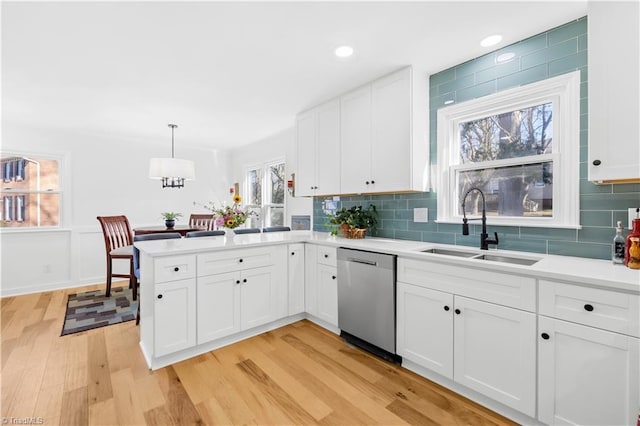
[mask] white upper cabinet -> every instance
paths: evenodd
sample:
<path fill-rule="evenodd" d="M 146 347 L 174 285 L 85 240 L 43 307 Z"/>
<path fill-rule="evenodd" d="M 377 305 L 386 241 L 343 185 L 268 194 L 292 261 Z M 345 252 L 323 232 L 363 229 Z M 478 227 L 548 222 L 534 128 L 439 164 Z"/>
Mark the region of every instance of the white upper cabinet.
<path fill-rule="evenodd" d="M 406 67 L 347 93 L 336 99 L 299 115 L 297 121 L 298 162 L 296 180 L 296 195 L 302 196 L 407 191 L 425 191 L 429 189 L 428 174 L 428 75 L 411 67 Z"/>
<path fill-rule="evenodd" d="M 335 99 L 298 115 L 296 124 L 297 154 L 296 196 L 308 196 L 334 194 L 340 193 L 340 104 L 338 99 Z"/>
<path fill-rule="evenodd" d="M 371 189 L 377 192 L 399 191 L 412 189 L 411 162 L 411 68 L 406 68 L 374 82 L 372 86 L 372 129 L 371 152 Z"/>
<path fill-rule="evenodd" d="M 372 127 L 372 104 L 371 85 L 367 85 L 341 97 L 341 160 L 341 187 L 342 193 L 361 193 L 370 191 L 371 179 L 371 162 L 372 154 L 371 149 Z"/>
<path fill-rule="evenodd" d="M 614 7 L 608 2 L 598 2 L 590 1 L 588 13 L 588 51 L 589 70 L 588 83 L 589 105 L 589 136 L 588 179 L 599 183 L 640 181 L 640 142 L 637 129 L 638 119 L 640 115 L 639 82 L 640 69 L 638 52 L 640 48 L 640 4 L 636 2 L 616 2 Z"/>

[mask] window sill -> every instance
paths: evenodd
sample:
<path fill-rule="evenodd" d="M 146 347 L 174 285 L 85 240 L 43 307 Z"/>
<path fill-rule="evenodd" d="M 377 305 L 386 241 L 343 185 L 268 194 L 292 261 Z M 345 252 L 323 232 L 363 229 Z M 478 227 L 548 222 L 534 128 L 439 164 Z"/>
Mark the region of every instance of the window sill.
<path fill-rule="evenodd" d="M 50 227 L 28 228 L 14 228 L 2 227 L 0 230 L 0 234 L 28 233 L 43 233 L 66 232 L 71 232 L 72 230 L 71 228 L 55 227 Z"/>
<path fill-rule="evenodd" d="M 489 217 L 487 219 L 487 226 L 508 226 L 513 227 L 536 228 L 572 229 L 579 230 L 583 227 L 579 224 L 576 225 L 572 224 L 558 224 L 539 222 L 532 222 L 522 223 L 513 221 L 496 219 Z M 439 219 L 435 220 L 436 223 L 462 225 L 462 218 L 458 219 Z M 481 225 L 480 217 L 472 216 L 467 216 L 468 219 L 475 219 L 469 222 L 470 225 Z"/>

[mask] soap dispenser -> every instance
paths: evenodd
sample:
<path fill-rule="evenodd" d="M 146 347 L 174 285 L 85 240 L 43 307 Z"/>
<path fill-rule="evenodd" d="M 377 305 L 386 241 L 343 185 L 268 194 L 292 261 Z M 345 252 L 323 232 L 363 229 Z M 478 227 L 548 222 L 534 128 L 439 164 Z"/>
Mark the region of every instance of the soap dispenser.
<path fill-rule="evenodd" d="M 621 220 L 617 222 L 616 234 L 613 240 L 612 260 L 613 264 L 624 264 L 625 256 L 625 240 L 622 234 L 623 229 Z"/>

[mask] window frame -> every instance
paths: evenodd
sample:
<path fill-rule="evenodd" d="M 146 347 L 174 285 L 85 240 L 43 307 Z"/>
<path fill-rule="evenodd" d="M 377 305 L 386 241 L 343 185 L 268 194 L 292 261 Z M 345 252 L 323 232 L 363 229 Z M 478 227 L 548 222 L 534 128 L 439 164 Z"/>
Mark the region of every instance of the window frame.
<path fill-rule="evenodd" d="M 29 159 L 33 160 L 38 159 L 55 160 L 58 165 L 58 190 L 30 190 L 8 189 L 2 188 L 0 192 L 3 194 L 58 194 L 58 200 L 59 217 L 58 224 L 54 226 L 38 226 L 0 227 L 0 232 L 23 232 L 44 231 L 59 230 L 64 229 L 67 225 L 68 218 L 65 212 L 70 210 L 70 198 L 65 184 L 69 181 L 70 159 L 68 153 L 62 154 L 40 153 L 24 151 L 6 150 L 0 151 L 0 157 L 12 157 Z"/>
<path fill-rule="evenodd" d="M 245 166 L 243 175 L 244 185 L 244 190 L 248 200 L 250 192 L 250 185 L 248 177 L 249 172 L 253 170 L 259 170 L 261 178 L 261 205 L 247 203 L 245 207 L 249 209 L 259 209 L 260 212 L 258 220 L 259 227 L 272 226 L 272 224 L 266 224 L 266 219 L 269 208 L 276 207 L 282 207 L 283 211 L 283 225 L 286 225 L 286 200 L 287 196 L 286 185 L 286 162 L 284 157 L 280 157 L 264 163 L 253 163 Z M 283 204 L 267 203 L 266 200 L 271 200 L 267 197 L 270 195 L 269 185 L 270 181 L 270 167 L 278 164 L 284 164 L 285 168 L 285 178 L 284 187 L 285 191 L 284 195 Z"/>
<path fill-rule="evenodd" d="M 543 217 L 487 216 L 487 223 L 494 225 L 533 227 L 551 227 L 580 229 L 579 218 L 579 157 L 580 135 L 580 70 L 565 74 L 525 85 L 505 90 L 482 97 L 441 108 L 437 112 L 438 181 L 437 185 L 438 199 L 437 222 L 448 223 L 462 223 L 462 215 L 457 212 L 457 204 L 461 203 L 462 194 L 458 194 L 457 173 L 461 171 L 486 169 L 498 167 L 548 162 L 553 162 L 553 217 Z M 542 104 L 550 102 L 553 104 L 553 146 L 552 153 L 533 156 L 495 160 L 480 163 L 460 164 L 460 145 L 459 124 L 507 112 Z"/>

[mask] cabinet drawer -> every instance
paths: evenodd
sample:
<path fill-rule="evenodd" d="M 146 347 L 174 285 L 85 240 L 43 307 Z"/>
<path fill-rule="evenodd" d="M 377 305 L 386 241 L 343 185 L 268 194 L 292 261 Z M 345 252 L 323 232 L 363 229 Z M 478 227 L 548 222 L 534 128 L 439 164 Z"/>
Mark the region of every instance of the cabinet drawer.
<path fill-rule="evenodd" d="M 333 247 L 318 246 L 317 255 L 317 263 L 320 264 L 337 267 L 337 249 Z"/>
<path fill-rule="evenodd" d="M 498 304 L 519 309 L 535 312 L 536 308 L 536 282 L 534 278 L 525 277 L 476 269 L 472 267 L 461 267 L 441 264 L 433 262 L 399 258 L 397 268 L 397 280 L 403 282 Z"/>
<path fill-rule="evenodd" d="M 185 279 L 190 278 L 194 278 L 196 275 L 196 263 L 195 256 L 191 255 L 187 256 L 174 256 L 163 258 L 157 258 L 154 262 L 155 283 L 160 283 Z"/>
<path fill-rule="evenodd" d="M 198 276 L 204 276 L 253 268 L 273 265 L 277 256 L 284 253 L 285 247 L 271 247 L 267 249 L 259 248 L 225 251 L 220 251 L 199 255 L 197 256 Z"/>
<path fill-rule="evenodd" d="M 640 295 L 636 295 L 602 289 L 597 289 L 550 281 L 540 280 L 539 313 L 547 316 L 587 325 L 633 336 L 640 337 L 639 317 L 640 313 L 639 305 Z"/>

